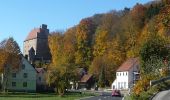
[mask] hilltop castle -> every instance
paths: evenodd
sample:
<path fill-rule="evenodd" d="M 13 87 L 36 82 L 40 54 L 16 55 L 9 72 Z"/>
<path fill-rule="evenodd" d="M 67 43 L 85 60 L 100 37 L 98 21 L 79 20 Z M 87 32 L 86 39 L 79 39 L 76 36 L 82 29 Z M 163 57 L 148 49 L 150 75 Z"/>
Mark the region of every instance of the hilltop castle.
<path fill-rule="evenodd" d="M 51 56 L 48 44 L 48 41 L 49 29 L 47 29 L 47 25 L 43 24 L 41 24 L 43 25 L 38 28 L 34 28 L 28 35 L 24 41 L 23 52 L 24 55 L 31 63 L 37 60 L 41 61 L 44 60 L 42 61 L 47 61 L 51 59 Z"/>

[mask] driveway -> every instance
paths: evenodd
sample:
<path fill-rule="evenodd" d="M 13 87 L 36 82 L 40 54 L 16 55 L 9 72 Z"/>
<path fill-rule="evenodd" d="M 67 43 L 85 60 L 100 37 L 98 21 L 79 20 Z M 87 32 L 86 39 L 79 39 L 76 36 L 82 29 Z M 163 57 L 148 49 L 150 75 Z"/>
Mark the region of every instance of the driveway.
<path fill-rule="evenodd" d="M 82 99 L 79 100 L 122 100 L 122 97 L 112 97 L 111 94 L 112 93 L 104 92 L 101 94 L 103 95 L 91 97 Z"/>
<path fill-rule="evenodd" d="M 170 100 L 170 90 L 166 90 L 166 91 L 159 92 L 152 100 Z"/>

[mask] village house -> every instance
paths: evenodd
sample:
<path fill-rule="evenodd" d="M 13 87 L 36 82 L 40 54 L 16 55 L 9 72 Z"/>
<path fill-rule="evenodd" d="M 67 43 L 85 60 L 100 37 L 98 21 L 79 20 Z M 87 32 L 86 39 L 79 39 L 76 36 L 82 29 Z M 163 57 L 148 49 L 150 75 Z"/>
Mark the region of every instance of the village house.
<path fill-rule="evenodd" d="M 11 91 L 15 91 L 30 92 L 36 92 L 36 71 L 34 67 L 30 64 L 26 58 L 22 56 L 21 63 L 22 63 L 17 70 L 12 70 L 11 73 L 10 72 L 7 78 L 7 82 L 6 84 L 7 90 Z M 5 80 L 2 74 L 2 78 L 1 82 L 3 83 L 4 79 Z"/>
<path fill-rule="evenodd" d="M 116 78 L 112 84 L 111 88 L 112 90 L 114 89 L 123 90 L 127 90 L 131 88 L 139 78 L 139 62 L 138 58 L 130 58 L 121 65 L 116 72 Z"/>
<path fill-rule="evenodd" d="M 93 77 L 94 76 L 90 74 L 87 74 L 83 75 L 83 76 L 79 82 L 78 84 L 80 89 L 88 90 L 92 88 L 93 86 L 94 88 L 94 84 L 95 82 Z"/>
<path fill-rule="evenodd" d="M 36 90 L 39 91 L 46 91 L 46 85 L 47 87 L 46 80 L 46 70 L 43 68 L 35 68 L 37 72 L 36 77 Z"/>

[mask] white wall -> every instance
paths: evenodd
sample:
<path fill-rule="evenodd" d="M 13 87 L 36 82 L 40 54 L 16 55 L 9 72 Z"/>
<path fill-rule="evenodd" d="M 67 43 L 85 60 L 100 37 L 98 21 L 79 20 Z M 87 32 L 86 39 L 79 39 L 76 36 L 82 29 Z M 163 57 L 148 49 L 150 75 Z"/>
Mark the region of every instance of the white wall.
<path fill-rule="evenodd" d="M 23 57 L 22 59 L 22 63 L 25 64 L 25 68 L 23 70 L 22 66 L 20 67 L 18 71 L 13 71 L 11 74 L 10 76 L 9 74 L 8 88 L 9 90 L 16 91 L 31 91 L 35 92 L 36 90 L 36 71 L 28 61 Z M 12 78 L 12 73 L 16 73 L 16 77 L 14 78 L 13 76 Z M 16 86 L 12 86 L 12 82 L 16 82 Z M 27 85 L 25 88 L 23 85 L 24 82 L 28 83 L 27 84 Z M 25 79 L 24 77 L 24 73 L 27 73 L 27 77 Z"/>
<path fill-rule="evenodd" d="M 136 68 L 140 66 L 139 65 L 135 65 L 130 69 L 129 70 L 129 71 L 120 72 L 116 72 L 116 78 L 112 84 L 111 90 L 112 89 L 114 89 L 113 87 L 115 87 L 115 89 L 119 89 L 121 90 L 122 89 L 129 89 L 132 85 L 133 87 L 133 83 L 134 77 L 133 72 L 138 71 L 139 71 L 139 68 Z"/>
<path fill-rule="evenodd" d="M 115 84 L 115 89 L 128 89 L 128 71 L 124 71 L 126 72 L 116 72 L 116 79 L 113 83 L 112 86 L 112 90 Z"/>

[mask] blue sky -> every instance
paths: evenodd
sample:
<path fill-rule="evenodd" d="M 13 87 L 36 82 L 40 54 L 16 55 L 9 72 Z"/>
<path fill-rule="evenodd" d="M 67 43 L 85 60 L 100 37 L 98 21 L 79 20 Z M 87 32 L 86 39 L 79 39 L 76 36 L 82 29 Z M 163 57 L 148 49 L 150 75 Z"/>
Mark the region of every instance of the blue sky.
<path fill-rule="evenodd" d="M 36 27 L 38 27 L 42 24 L 47 24 L 50 31 L 61 30 L 65 30 L 79 23 L 79 21 L 83 18 L 91 16 L 98 13 L 105 13 L 111 10 L 120 10 L 124 8 L 125 7 L 133 7 L 137 2 L 142 3 L 142 4 L 152 0 L 1 0 L 0 3 L 0 41 L 11 36 L 17 41 L 22 51 L 23 46 L 23 42 L 26 37 L 31 30 L 32 29 Z"/>

